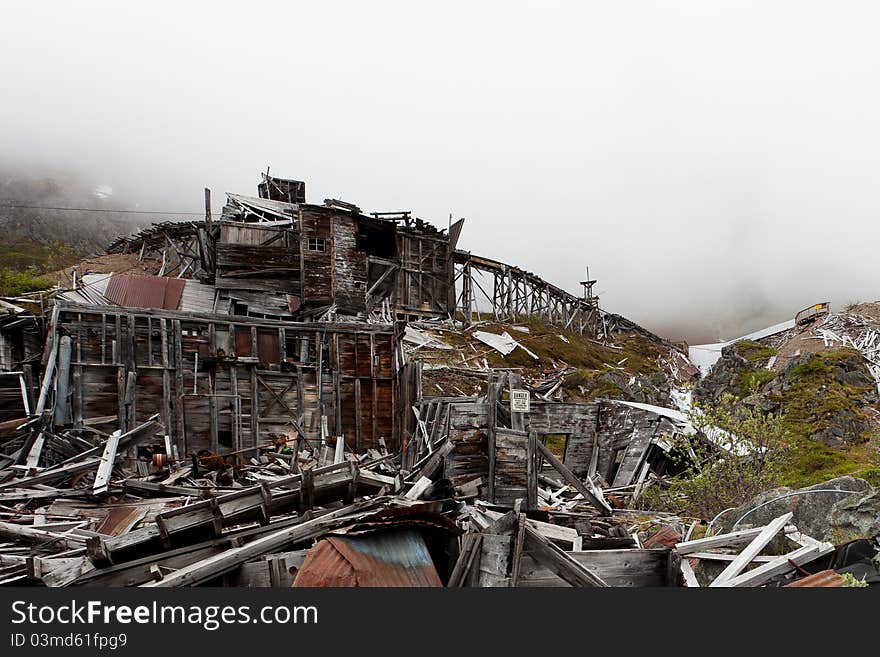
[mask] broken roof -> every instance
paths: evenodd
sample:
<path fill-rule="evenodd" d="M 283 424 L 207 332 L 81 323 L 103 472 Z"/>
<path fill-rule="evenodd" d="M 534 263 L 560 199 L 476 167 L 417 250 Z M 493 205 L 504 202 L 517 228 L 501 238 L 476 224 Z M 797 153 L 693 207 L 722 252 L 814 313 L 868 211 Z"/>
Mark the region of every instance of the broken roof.
<path fill-rule="evenodd" d="M 140 276 L 125 274 L 119 274 L 112 277 L 107 285 L 104 294 L 109 301 L 120 306 L 134 308 L 151 308 L 171 310 L 179 309 L 185 281 L 181 279 L 151 276 Z"/>

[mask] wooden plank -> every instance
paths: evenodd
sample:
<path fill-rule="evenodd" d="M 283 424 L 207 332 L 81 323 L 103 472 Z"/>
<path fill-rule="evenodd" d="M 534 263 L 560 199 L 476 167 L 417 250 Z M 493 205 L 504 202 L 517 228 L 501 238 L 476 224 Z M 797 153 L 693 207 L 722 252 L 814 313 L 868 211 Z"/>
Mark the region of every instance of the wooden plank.
<path fill-rule="evenodd" d="M 228 572 L 246 562 L 267 553 L 278 551 L 287 545 L 305 541 L 317 537 L 336 524 L 340 518 L 363 511 L 377 505 L 373 500 L 349 506 L 291 527 L 287 527 L 257 539 L 240 547 L 234 548 L 186 566 L 178 570 L 159 581 L 142 585 L 148 587 L 174 588 L 184 586 L 194 586 Z"/>
<path fill-rule="evenodd" d="M 688 554 L 688 559 L 697 559 L 713 561 L 720 561 L 731 562 L 739 555 L 735 554 L 719 553 L 712 552 L 696 552 Z M 762 555 L 757 555 L 752 561 L 752 563 L 765 563 L 773 560 L 777 557 Z"/>
<path fill-rule="evenodd" d="M 789 512 L 772 520 L 742 551 L 716 578 L 709 587 L 723 586 L 725 582 L 739 575 L 752 560 L 783 528 L 793 516 L 793 512 Z"/>
<path fill-rule="evenodd" d="M 700 588 L 700 584 L 690 563 L 688 558 L 681 559 L 680 567 L 685 581 L 685 585 L 690 588 Z"/>
<path fill-rule="evenodd" d="M 527 453 L 527 481 L 526 492 L 527 490 L 526 504 L 528 509 L 533 510 L 537 508 L 538 500 L 537 490 L 538 488 L 537 457 L 538 451 L 537 447 L 538 441 L 536 432 L 532 431 L 529 433 Z"/>
<path fill-rule="evenodd" d="M 85 544 L 87 538 L 69 531 L 62 533 L 56 532 L 4 522 L 0 522 L 0 538 L 16 541 L 21 541 L 29 543 L 37 543 L 43 546 L 51 545 L 63 549 L 81 549 Z"/>
<path fill-rule="evenodd" d="M 495 503 L 496 453 L 497 400 L 498 400 L 500 384 L 490 378 L 487 390 L 488 420 L 487 432 L 488 436 L 487 441 L 488 470 L 487 497 L 489 502 Z"/>
<path fill-rule="evenodd" d="M 479 556 L 481 549 L 482 534 L 478 533 L 467 533 L 462 538 L 463 546 L 449 579 L 447 587 L 461 587 L 467 580 L 467 575 L 471 570 L 475 561 Z"/>
<path fill-rule="evenodd" d="M 46 406 L 48 395 L 52 380 L 56 363 L 59 342 L 56 337 L 57 324 L 58 318 L 58 306 L 56 305 L 53 315 L 51 325 L 51 332 L 47 339 L 52 341 L 52 347 L 47 360 L 40 392 L 35 410 L 35 415 L 42 415 Z"/>
<path fill-rule="evenodd" d="M 56 378 L 56 392 L 53 424 L 56 426 L 62 426 L 68 423 L 67 411 L 69 393 L 70 369 L 72 354 L 72 338 L 66 335 L 61 337 L 58 355 L 58 370 Z"/>
<path fill-rule="evenodd" d="M 749 529 L 678 543 L 675 546 L 676 551 L 682 556 L 695 552 L 710 550 L 716 548 L 733 546 L 743 544 L 752 540 L 761 533 L 763 528 L 759 528 Z"/>
<path fill-rule="evenodd" d="M 655 426 L 653 422 L 646 427 L 636 424 L 625 452 L 624 456 L 612 483 L 612 487 L 617 487 L 630 485 L 640 464 L 644 459 L 653 438 Z"/>
<path fill-rule="evenodd" d="M 121 430 L 115 430 L 108 439 L 105 445 L 103 454 L 100 460 L 92 491 L 95 496 L 109 492 L 109 484 L 114 466 L 120 439 L 122 433 Z"/>
<path fill-rule="evenodd" d="M 517 587 L 519 582 L 522 562 L 526 522 L 527 519 L 525 514 L 519 513 L 518 522 L 516 533 L 514 551 L 511 564 L 511 570 L 510 587 Z"/>
<path fill-rule="evenodd" d="M 806 546 L 797 549 L 760 566 L 723 582 L 720 586 L 725 587 L 749 587 L 760 586 L 776 575 L 780 575 L 828 554 L 834 551 L 835 547 L 826 543 L 822 547 Z"/>

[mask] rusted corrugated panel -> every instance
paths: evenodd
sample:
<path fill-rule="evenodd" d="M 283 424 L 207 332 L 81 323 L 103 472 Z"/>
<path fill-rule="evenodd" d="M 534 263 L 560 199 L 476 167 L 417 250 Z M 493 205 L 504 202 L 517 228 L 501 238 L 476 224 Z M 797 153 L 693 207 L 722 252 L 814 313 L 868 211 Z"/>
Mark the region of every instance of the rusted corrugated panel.
<path fill-rule="evenodd" d="M 414 530 L 398 530 L 359 537 L 335 536 L 323 539 L 309 553 L 294 581 L 296 587 L 443 587 L 422 536 Z"/>
<path fill-rule="evenodd" d="M 682 538 L 671 526 L 664 526 L 657 532 L 642 543 L 644 548 L 649 549 L 656 547 L 665 547 L 670 548 L 674 547 L 676 543 L 680 542 Z"/>
<path fill-rule="evenodd" d="M 130 531 L 133 526 L 145 518 L 150 508 L 134 506 L 114 506 L 109 509 L 105 518 L 98 526 L 95 531 L 100 534 L 112 536 L 120 536 Z"/>
<path fill-rule="evenodd" d="M 107 286 L 105 295 L 111 302 L 124 307 L 178 310 L 185 285 L 185 279 L 150 276 L 141 276 L 125 274 L 117 274 L 112 277 Z"/>
<path fill-rule="evenodd" d="M 801 587 L 828 588 L 839 587 L 843 585 L 844 581 L 838 573 L 833 570 L 824 570 L 786 585 L 784 587 Z"/>

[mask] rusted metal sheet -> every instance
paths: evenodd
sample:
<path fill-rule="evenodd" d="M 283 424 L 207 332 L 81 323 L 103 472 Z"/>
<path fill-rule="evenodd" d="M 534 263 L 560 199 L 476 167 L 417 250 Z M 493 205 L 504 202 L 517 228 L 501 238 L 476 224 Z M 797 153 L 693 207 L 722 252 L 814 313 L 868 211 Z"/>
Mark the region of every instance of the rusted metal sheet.
<path fill-rule="evenodd" d="M 671 526 L 663 526 L 660 530 L 643 542 L 643 547 L 647 549 L 658 547 L 674 548 L 675 544 L 682 540 L 682 536 L 677 533 Z"/>
<path fill-rule="evenodd" d="M 132 527 L 145 518 L 149 510 L 148 508 L 133 506 L 114 506 L 109 509 L 107 515 L 95 530 L 97 533 L 112 536 L 119 536 L 128 532 Z"/>
<path fill-rule="evenodd" d="M 333 536 L 320 541 L 309 553 L 294 581 L 294 587 L 443 587 L 422 536 L 417 531 L 405 529 L 365 536 L 353 537 Z"/>
<path fill-rule="evenodd" d="M 171 310 L 178 310 L 185 285 L 184 279 L 150 276 L 141 276 L 125 274 L 115 274 L 110 280 L 106 289 L 105 295 L 111 302 L 120 306 L 131 308 L 147 308 Z"/>
<path fill-rule="evenodd" d="M 838 573 L 833 570 L 824 570 L 786 585 L 784 586 L 794 588 L 798 587 L 827 588 L 839 587 L 844 584 L 844 580 Z"/>

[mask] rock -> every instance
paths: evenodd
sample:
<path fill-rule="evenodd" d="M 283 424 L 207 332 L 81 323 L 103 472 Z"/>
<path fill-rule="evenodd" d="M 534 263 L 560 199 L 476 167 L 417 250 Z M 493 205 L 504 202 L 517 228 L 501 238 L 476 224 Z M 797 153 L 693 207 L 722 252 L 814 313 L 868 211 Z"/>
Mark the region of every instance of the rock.
<path fill-rule="evenodd" d="M 719 522 L 718 534 L 729 531 L 738 520 L 737 529 L 766 525 L 773 519 L 790 511 L 794 514 L 792 521 L 802 532 L 820 540 L 830 540 L 833 528 L 829 516 L 834 505 L 851 498 L 861 497 L 868 493 L 873 493 L 874 489 L 864 480 L 848 476 L 834 479 L 801 489 L 793 489 L 784 487 L 768 491 L 758 496 L 746 504 L 725 514 Z M 809 491 L 828 490 L 857 491 L 855 495 L 840 493 L 809 493 Z M 799 495 L 788 495 L 791 493 L 803 493 Z"/>
<path fill-rule="evenodd" d="M 739 394 L 737 380 L 740 373 L 751 370 L 753 366 L 736 352 L 735 345 L 729 345 L 722 349 L 722 355 L 713 367 L 709 375 L 703 379 L 695 386 L 693 394 L 694 400 L 701 404 L 717 404 L 724 394 Z"/>
<path fill-rule="evenodd" d="M 844 409 L 836 413 L 830 420 L 830 425 L 826 428 L 819 431 L 811 436 L 811 438 L 832 447 L 862 442 L 866 440 L 863 436 L 871 427 L 870 423 L 850 410 Z"/>
<path fill-rule="evenodd" d="M 764 413 L 774 412 L 779 409 L 780 404 L 770 399 L 766 395 L 760 394 L 753 394 L 742 399 L 740 404 L 754 408 Z"/>
<path fill-rule="evenodd" d="M 863 494 L 850 496 L 834 504 L 829 513 L 828 520 L 830 530 L 825 538 L 835 543 L 847 542 L 859 538 L 871 538 L 880 533 L 880 491 L 874 490 Z"/>

